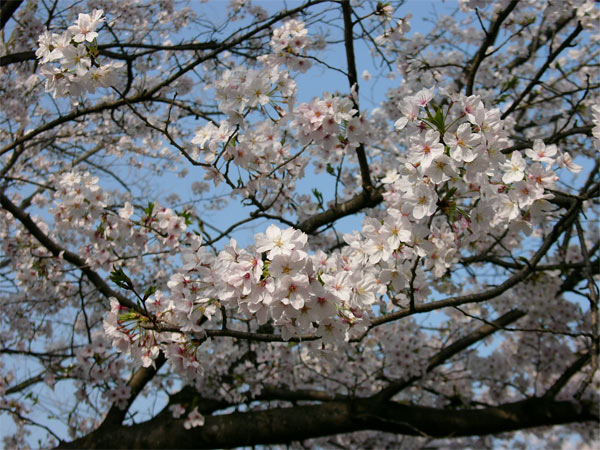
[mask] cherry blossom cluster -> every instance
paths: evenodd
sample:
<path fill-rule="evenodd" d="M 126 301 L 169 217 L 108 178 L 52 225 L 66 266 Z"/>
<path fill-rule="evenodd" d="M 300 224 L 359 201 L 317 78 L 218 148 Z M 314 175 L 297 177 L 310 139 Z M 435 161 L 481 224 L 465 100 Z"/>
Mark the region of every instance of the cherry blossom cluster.
<path fill-rule="evenodd" d="M 317 174 L 329 165 L 339 163 L 345 155 L 354 160 L 353 150 L 372 136 L 372 124 L 363 116 L 357 116 L 352 97 L 325 93 L 322 98 L 315 98 L 308 103 L 301 103 L 291 109 L 295 102 L 295 84 L 286 71 L 276 65 L 259 71 L 242 69 L 227 72 L 214 84 L 220 101 L 220 109 L 229 115 L 229 119 L 217 125 L 209 123 L 197 131 L 192 143 L 201 147 L 193 150 L 192 155 L 207 164 L 217 165 L 231 162 L 248 172 L 248 180 L 239 192 L 246 196 L 260 194 L 267 197 L 274 192 L 282 192 L 280 205 L 286 197 L 285 192 L 293 189 L 295 179 L 304 176 L 304 169 L 309 161 L 308 157 L 298 154 L 291 156 L 291 146 L 287 142 L 293 137 L 298 145 L 310 148 L 309 152 L 314 156 Z M 242 118 L 251 109 L 268 104 L 272 105 L 280 119 L 250 123 Z M 217 185 L 224 178 L 216 170 L 211 169 L 206 172 L 205 179 L 212 179 Z M 281 98 L 287 103 L 290 110 L 286 112 L 280 107 Z M 270 176 L 276 171 L 280 176 L 279 180 Z M 295 134 L 286 136 L 287 130 L 292 130 Z"/>
<path fill-rule="evenodd" d="M 112 346 L 121 352 L 130 355 L 133 360 L 142 363 L 145 368 L 152 365 L 154 360 L 158 356 L 159 350 L 156 339 L 156 335 L 151 331 L 147 331 L 143 328 L 138 327 L 138 321 L 142 319 L 142 315 L 120 305 L 116 299 L 111 298 L 110 306 L 111 306 L 110 312 L 107 313 L 104 320 L 104 330 L 107 337 L 111 340 Z"/>
<path fill-rule="evenodd" d="M 105 20 L 102 10 L 95 10 L 90 14 L 79 14 L 76 23 L 61 34 L 53 33 L 47 30 L 39 38 L 39 47 L 36 51 L 36 55 L 40 62 L 40 74 L 46 78 L 45 89 L 55 97 L 77 97 L 87 92 L 94 93 L 98 87 L 109 87 L 115 84 L 123 63 L 117 62 L 102 64 L 98 61 L 97 28 Z"/>
<path fill-rule="evenodd" d="M 203 372 L 198 344 L 203 334 L 203 319 L 213 323 L 232 313 L 256 318 L 258 325 L 273 323 L 285 339 L 314 334 L 327 344 L 340 345 L 366 331 L 374 305 L 382 305 L 386 296 L 393 306 L 426 302 L 431 295 L 431 281 L 440 280 L 464 256 L 490 245 L 489 229 L 514 228 L 528 233 L 551 212 L 550 202 L 557 177 L 551 167 L 564 167 L 576 173 L 581 169 L 567 153 L 538 139 L 531 148 L 506 155 L 500 150 L 509 147 L 508 135 L 498 109 L 487 110 L 479 97 L 450 96 L 442 92 L 446 107 L 435 104 L 435 89 L 429 88 L 404 98 L 397 108 L 401 116 L 395 121 L 400 138 L 406 142 L 407 152 L 397 155 L 397 169 L 389 171 L 382 181 L 388 185 L 385 210 L 365 218 L 361 231 L 344 237 L 348 246 L 328 256 L 321 252 L 309 255 L 306 234 L 290 228 L 283 230 L 274 225 L 256 236 L 256 246 L 242 250 L 233 239 L 216 257 L 203 247 L 198 237 L 188 238 L 181 254 L 184 265 L 168 282 L 169 296 L 159 290 L 145 304 L 157 321 L 154 329 L 141 314 L 125 311 L 114 299 L 112 311 L 105 321 L 105 329 L 117 347 L 149 365 L 157 354 L 160 341 L 173 367 L 193 378 Z M 351 98 L 327 95 L 295 107 L 289 126 L 296 131 L 299 145 L 312 144 L 321 152 L 357 147 L 369 132 L 370 123 L 356 115 Z M 243 132 L 227 121 L 218 126 L 210 124 L 199 131 L 192 142 L 203 147 L 205 162 L 212 163 L 222 156 L 246 169 L 258 170 L 267 161 L 260 153 L 275 154 L 282 151 L 278 124 L 258 123 L 257 130 L 269 132 L 270 139 L 258 138 L 261 134 L 249 128 Z M 217 84 L 223 110 L 231 116 L 242 115 L 245 108 L 266 105 L 270 96 L 256 93 L 269 90 L 255 71 L 229 71 Z M 181 333 L 160 333 L 160 329 L 180 329 Z"/>
<path fill-rule="evenodd" d="M 258 175 L 267 175 L 273 171 L 275 167 L 283 164 L 290 153 L 290 146 L 284 143 L 281 127 L 271 121 L 264 121 L 243 132 L 238 131 L 228 121 L 224 121 L 218 127 L 209 123 L 197 132 L 192 142 L 201 147 L 194 150 L 193 155 L 208 164 L 219 164 L 219 158 L 221 163 L 233 162 L 236 166 Z M 209 170 L 204 179 L 212 179 L 217 184 L 222 181 L 222 176 L 219 172 L 215 173 Z"/>
<path fill-rule="evenodd" d="M 314 152 L 318 154 L 325 152 L 321 156 L 326 162 L 329 158 L 325 155 L 335 154 L 338 149 L 343 154 L 357 147 L 359 142 L 363 141 L 361 137 L 364 127 L 364 123 L 356 114 L 351 97 L 333 96 L 326 92 L 322 99 L 316 98 L 309 103 L 299 104 L 294 111 L 294 119 L 289 125 L 297 131 L 297 137 L 301 145 L 306 145 L 310 143 L 315 143 Z M 345 126 L 345 130 L 340 128 Z"/>
<path fill-rule="evenodd" d="M 403 36 L 411 30 L 410 21 L 413 15 L 409 14 L 405 17 L 397 20 L 396 24 L 388 29 L 386 29 L 384 33 L 380 35 L 375 38 L 376 43 L 384 47 L 388 47 L 392 45 L 403 38 Z M 382 16 L 387 19 L 391 14 L 386 13 Z"/>
<path fill-rule="evenodd" d="M 282 230 L 272 224 L 264 234 L 257 235 L 255 247 L 248 250 L 240 249 L 234 239 L 216 258 L 204 248 L 198 238 L 190 237 L 187 242 L 188 248 L 181 253 L 184 266 L 167 283 L 170 293 L 167 298 L 160 290 L 144 303 L 158 326 L 154 326 L 142 314 L 126 309 L 113 298 L 111 312 L 105 317 L 105 330 L 115 346 L 146 366 L 151 364 L 161 346 L 174 368 L 193 377 L 204 370 L 194 341 L 203 335 L 202 318 L 223 320 L 221 306 L 230 312 L 256 318 L 260 326 L 270 320 L 280 329 L 283 339 L 314 332 L 326 343 L 341 344 L 352 336 L 357 336 L 366 330 L 365 314 L 377 300 L 376 295 L 385 293 L 385 287 L 378 283 L 374 275 L 357 260 L 353 262 L 341 255 L 328 258 L 322 253 L 310 256 L 307 251 L 307 237 L 303 232 L 291 229 Z M 171 329 L 175 327 L 183 333 L 159 333 L 161 328 Z"/>
<path fill-rule="evenodd" d="M 106 196 L 98 184 L 99 178 L 90 174 L 89 172 L 80 173 L 76 172 L 66 172 L 61 175 L 56 184 L 57 188 L 54 196 L 56 204 L 56 208 L 53 211 L 55 222 L 73 229 L 86 229 L 100 217 L 106 205 Z"/>
<path fill-rule="evenodd" d="M 259 108 L 271 103 L 275 106 L 278 114 L 286 114 L 276 103 L 287 100 L 295 94 L 296 84 L 287 71 L 280 70 L 278 66 L 268 66 L 260 70 L 254 70 L 241 67 L 231 70 L 227 70 L 218 81 L 214 83 L 215 95 L 219 103 L 219 109 L 230 116 L 230 120 L 234 123 L 243 123 L 243 117 L 248 109 Z"/>
<path fill-rule="evenodd" d="M 267 199 L 274 194 L 273 208 L 283 208 L 288 198 L 287 193 L 293 191 L 295 180 L 304 176 L 304 169 L 309 161 L 306 155 L 291 155 L 289 141 L 309 149 L 308 153 L 315 157 L 316 173 L 328 166 L 338 164 L 346 155 L 351 161 L 355 160 L 354 149 L 372 137 L 372 126 L 365 115 L 359 116 L 354 106 L 358 99 L 355 90 L 348 96 L 325 93 L 322 98 L 315 98 L 308 103 L 295 104 L 296 84 L 287 71 L 280 66 L 281 62 L 265 57 L 260 60 L 267 66 L 259 70 L 238 68 L 224 72 L 214 84 L 220 110 L 228 114 L 229 119 L 218 124 L 208 123 L 197 131 L 192 143 L 201 147 L 192 151 L 192 156 L 214 166 L 223 167 L 230 162 L 247 171 L 248 178 L 238 192 L 243 196 L 263 197 Z M 275 112 L 275 117 L 265 121 L 251 122 L 245 119 L 252 110 L 258 109 L 269 114 L 269 105 Z M 292 29 L 306 30 L 300 21 L 292 21 L 275 31 L 273 35 L 286 34 L 281 30 Z M 204 176 L 217 184 L 223 180 L 223 176 L 212 167 Z M 350 188 L 356 180 L 344 180 Z M 307 204 L 307 212 L 313 206 Z M 275 172 L 279 177 L 272 177 Z"/>
<path fill-rule="evenodd" d="M 281 65 L 285 65 L 291 70 L 298 71 L 302 73 L 306 72 L 312 65 L 310 60 L 304 56 L 306 50 L 311 47 L 312 42 L 304 23 L 297 20 L 293 19 L 285 22 L 281 27 L 274 30 L 270 44 L 272 52 L 259 58 L 266 65 L 272 66 Z"/>
<path fill-rule="evenodd" d="M 118 106 L 88 115 L 90 122 L 77 121 L 54 137 L 44 131 L 25 141 L 24 152 L 49 154 L 45 143 L 77 153 L 98 143 L 110 157 L 128 155 L 135 170 L 146 164 L 158 173 L 185 168 L 176 150 L 188 150 L 200 180 L 211 181 L 254 208 L 248 219 L 277 218 L 287 225 L 266 225 L 248 246 L 220 240 L 244 221 L 216 237 L 194 225 L 195 209 L 176 196 L 151 202 L 134 179 L 131 192 L 103 189 L 92 157 L 81 162 L 85 169 L 64 170 L 64 156 L 32 157 L 11 169 L 11 149 L 7 150 L 6 193 L 14 204 L 30 204 L 51 214 L 30 217 L 43 234 L 65 250 L 56 257 L 11 214 L 0 208 L 0 242 L 10 293 L 1 305 L 14 331 L 2 335 L 2 348 L 27 352 L 46 346 L 77 366 L 44 365 L 41 378 L 51 387 L 63 376 L 76 378 L 77 400 L 96 409 L 97 402 L 128 408 L 132 392 L 126 381 L 135 367 L 153 367 L 164 354 L 170 367 L 155 378 L 170 389 L 174 380 L 192 385 L 201 396 L 252 409 L 265 407 L 270 387 L 335 395 L 371 396 L 392 382 L 418 378 L 413 385 L 395 396 L 395 400 L 444 409 L 510 401 L 543 392 L 566 371 L 576 352 L 587 353 L 593 330 L 589 307 L 563 294 L 565 281 L 584 261 L 575 226 L 554 245 L 526 278 L 493 299 L 439 310 L 435 319 L 416 314 L 443 297 L 478 294 L 530 265 L 527 258 L 564 214 L 559 190 L 577 193 L 559 183 L 559 176 L 582 172 L 582 158 L 600 150 L 600 111 L 592 84 L 585 81 L 594 64 L 572 71 L 586 51 L 572 46 L 549 66 L 558 76 L 544 76 L 512 114 L 505 113 L 539 67 L 528 60 L 551 37 L 555 49 L 577 19 L 594 43 L 598 9 L 592 0 L 523 1 L 504 20 L 501 47 L 489 47 L 470 87 L 464 49 L 487 33 L 483 25 L 509 2 L 460 0 L 461 10 L 477 9 L 479 22 L 445 17 L 433 43 L 419 33 L 408 39 L 410 14 L 402 19 L 384 2 L 360 15 L 363 5 L 353 1 L 354 31 L 371 19 L 374 47 L 402 77 L 380 109 L 358 111 L 358 87 L 299 102 L 294 74 L 321 62 L 308 53 L 323 44 L 297 14 L 274 30 L 271 40 L 253 40 L 252 63 L 245 67 L 241 51 L 205 60 L 197 40 L 180 52 L 166 37 L 169 25 L 187 20 L 169 0 L 144 12 L 137 2 L 102 1 L 95 6 L 132 19 L 124 29 L 111 22 L 111 32 L 125 31 L 123 52 L 132 75 L 126 92 L 156 92 L 156 99 L 127 105 L 140 113 L 139 117 Z M 62 35 L 47 31 L 39 38 L 38 60 L 49 91 L 56 97 L 77 97 L 117 83 L 120 64 L 101 65 L 100 57 L 112 53 L 96 42 L 104 19 L 102 10 L 83 15 Z M 430 371 L 431 358 L 485 322 L 516 308 L 526 310 L 526 316 L 502 331 L 497 347 L 488 353 L 472 348 Z M 368 194 L 377 204 L 383 191 L 383 203 L 365 210 L 361 228 L 343 235 L 325 225 L 308 235 L 290 226 L 332 208 L 337 215 L 345 202 Z M 30 111 L 18 101 L 42 89 L 35 76 L 5 85 L 21 125 Z M 301 180 L 309 170 L 335 175 L 335 192 L 302 192 Z M 169 410 L 187 429 L 204 426 L 203 409 L 195 404 L 172 404 Z M 4 401 L 4 393 L 19 381 L 0 361 L 0 407 L 26 413 L 27 400 Z M 235 0 L 230 17 L 240 20 L 245 11 L 264 21 L 266 11 L 247 2 Z M 369 435 L 355 435 L 341 442 L 350 447 L 395 445 L 391 440 L 369 441 Z M 219 109 L 203 116 L 206 103 L 194 96 L 198 85 L 207 86 Z M 594 203 L 581 201 L 581 224 L 591 236 Z M 103 288 L 78 269 L 96 271 L 117 294 L 105 301 Z M 584 379 L 585 367 L 558 396 L 570 400 Z M 91 421 L 69 417 L 70 432 L 91 430 Z M 18 190 L 30 177 L 39 193 L 24 200 Z M 190 139 L 192 118 L 207 121 L 196 130 L 190 144 L 168 145 Z M 572 117 L 551 118 L 568 103 L 575 106 Z M 196 182 L 192 189 L 198 198 L 209 191 L 207 182 Z M 160 83 L 178 71 L 187 72 L 168 85 Z M 554 108 L 529 108 L 541 98 Z M 364 169 L 368 170 L 373 184 L 364 189 Z M 98 125 L 97 136 L 85 136 L 91 124 Z M 70 253 L 79 256 L 85 265 L 67 261 Z M 597 398 L 594 389 L 587 389 L 582 399 Z M 205 46 L 222 51 L 216 38 Z M 47 110 L 35 120 L 49 124 Z M 597 253 L 597 242 L 591 239 L 587 248 Z M 570 130 L 574 117 L 585 123 Z M 289 406 L 289 402 L 275 401 L 268 406 Z M 158 22 L 148 19 L 159 8 Z M 72 341 L 58 344 L 62 333 Z M 533 11 L 544 16 L 538 24 Z"/>
<path fill-rule="evenodd" d="M 108 270 L 124 256 L 128 254 L 151 253 L 158 253 L 179 247 L 182 242 L 188 238 L 186 213 L 176 213 L 173 209 L 163 207 L 157 202 L 151 202 L 140 217 L 136 220 L 133 207 L 129 201 L 115 211 L 107 206 L 108 194 L 101 189 L 98 177 L 91 175 L 87 172 L 72 171 L 61 174 L 57 179 L 53 213 L 58 235 L 63 239 L 67 239 L 73 232 L 84 233 L 88 239 L 80 248 L 79 252 L 89 266 Z"/>
<path fill-rule="evenodd" d="M 79 389 L 77 394 L 80 399 L 86 401 L 90 401 L 87 387 L 99 386 L 103 391 L 103 395 L 110 404 L 116 404 L 119 408 L 124 409 L 131 394 L 131 388 L 122 382 L 111 388 L 112 381 L 119 378 L 126 366 L 124 361 L 118 358 L 114 358 L 114 350 L 102 334 L 94 333 L 92 343 L 79 348 L 74 352 L 77 359 L 77 365 L 74 370 L 79 382 Z"/>
<path fill-rule="evenodd" d="M 241 168 L 259 175 L 267 175 L 284 162 L 284 158 L 289 154 L 289 145 L 284 145 L 280 121 L 285 121 L 288 114 L 282 106 L 293 106 L 296 89 L 295 82 L 286 71 L 277 66 L 271 66 L 258 70 L 239 68 L 226 71 L 213 85 L 220 110 L 228 115 L 229 119 L 217 125 L 210 122 L 198 130 L 191 142 L 199 147 L 193 149 L 192 156 L 206 164 L 216 166 L 232 162 Z M 276 116 L 280 120 L 268 120 L 249 126 L 245 118 L 251 111 L 257 109 Z M 223 175 L 215 168 L 209 168 L 205 174 L 205 179 L 212 180 L 217 186 L 223 179 Z M 251 183 L 247 188 L 253 188 Z"/>

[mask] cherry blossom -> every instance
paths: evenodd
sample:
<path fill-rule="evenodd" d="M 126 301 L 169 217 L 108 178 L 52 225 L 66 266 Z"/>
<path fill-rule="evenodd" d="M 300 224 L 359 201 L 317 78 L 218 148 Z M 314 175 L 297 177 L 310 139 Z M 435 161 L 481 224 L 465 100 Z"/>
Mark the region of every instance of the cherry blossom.
<path fill-rule="evenodd" d="M 68 30 L 72 33 L 73 39 L 77 44 L 85 41 L 92 42 L 99 34 L 95 31 L 100 22 L 104 21 L 103 14 L 104 14 L 103 10 L 94 10 L 91 15 L 80 13 L 77 20 L 76 25 L 71 26 Z"/>
<path fill-rule="evenodd" d="M 91 13 L 61 1 L 51 8 L 20 6 L 8 15 L 0 74 L 3 96 L 0 203 L 0 299 L 4 320 L 0 330 L 0 411 L 16 428 L 15 436 L 3 436 L 6 447 L 28 447 L 42 432 L 45 446 L 188 446 L 191 441 L 214 447 L 277 445 L 357 448 L 490 447 L 597 445 L 598 365 L 598 165 L 600 126 L 597 8 L 591 0 L 508 2 L 462 0 L 454 16 L 427 17 L 435 26 L 426 33 L 404 6 L 362 1 L 310 1 L 282 7 L 255 1 L 217 3 L 145 2 L 100 2 Z"/>
<path fill-rule="evenodd" d="M 184 429 L 188 429 L 201 426 L 204 425 L 204 417 L 198 412 L 197 408 L 194 408 L 187 416 L 187 417 L 184 423 Z"/>

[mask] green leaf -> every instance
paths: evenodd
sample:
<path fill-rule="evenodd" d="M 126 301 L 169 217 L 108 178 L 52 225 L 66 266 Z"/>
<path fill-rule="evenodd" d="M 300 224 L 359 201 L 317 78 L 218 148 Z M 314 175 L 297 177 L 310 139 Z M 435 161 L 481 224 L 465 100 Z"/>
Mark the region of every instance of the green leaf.
<path fill-rule="evenodd" d="M 431 103 L 435 113 L 436 114 L 432 115 L 428 107 L 426 111 L 429 123 L 435 127 L 439 132 L 439 133 L 443 135 L 445 131 L 445 121 L 443 111 L 441 107 Z"/>
<path fill-rule="evenodd" d="M 513 89 L 517 87 L 519 83 L 519 79 L 515 76 L 510 80 L 504 83 L 501 89 L 501 93 L 503 93 L 509 90 Z"/>
<path fill-rule="evenodd" d="M 133 283 L 129 277 L 125 273 L 121 267 L 117 267 L 113 266 L 113 270 L 110 274 L 110 280 L 114 282 L 117 286 L 123 289 L 129 290 L 133 290 Z"/>
<path fill-rule="evenodd" d="M 119 314 L 118 317 L 118 321 L 121 322 L 126 322 L 136 320 L 141 316 L 137 313 L 133 312 L 124 312 L 126 313 Z"/>
<path fill-rule="evenodd" d="M 153 212 L 155 205 L 153 202 L 149 202 L 147 207 L 144 211 L 144 212 L 146 215 L 147 216 L 151 216 Z"/>
<path fill-rule="evenodd" d="M 178 213 L 176 214 L 180 217 L 184 218 L 185 225 L 188 226 L 192 224 L 193 222 L 191 218 L 192 218 L 192 216 L 191 212 L 187 211 L 183 211 L 185 212 Z"/>
<path fill-rule="evenodd" d="M 156 292 L 156 286 L 150 286 L 145 292 L 143 298 L 144 303 L 148 298 Z"/>
<path fill-rule="evenodd" d="M 312 192 L 316 199 L 320 208 L 322 208 L 324 199 L 322 193 L 315 188 L 312 191 Z"/>
<path fill-rule="evenodd" d="M 443 199 L 444 200 L 448 200 L 452 198 L 455 193 L 456 193 L 457 189 L 456 187 L 453 187 L 447 191 Z"/>
<path fill-rule="evenodd" d="M 460 208 L 456 207 L 456 212 L 466 219 L 470 221 L 471 219 L 469 213 L 464 210 Z"/>

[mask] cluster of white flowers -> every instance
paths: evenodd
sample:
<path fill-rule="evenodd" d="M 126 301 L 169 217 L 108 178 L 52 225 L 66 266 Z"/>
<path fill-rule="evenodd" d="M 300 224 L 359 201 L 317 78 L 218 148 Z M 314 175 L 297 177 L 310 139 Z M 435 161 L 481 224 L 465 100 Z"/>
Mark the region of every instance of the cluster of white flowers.
<path fill-rule="evenodd" d="M 106 202 L 105 196 L 98 183 L 98 177 L 90 175 L 89 172 L 80 173 L 74 172 L 66 172 L 61 175 L 57 182 L 57 190 L 55 194 L 56 207 L 53 212 L 56 223 L 76 229 L 84 229 L 95 222 L 103 212 Z"/>
<path fill-rule="evenodd" d="M 440 280 L 466 252 L 476 252 L 490 243 L 489 230 L 518 225 L 527 232 L 544 219 L 551 209 L 547 201 L 558 177 L 551 167 L 564 167 L 576 173 L 580 169 L 567 154 L 537 139 L 531 148 L 505 155 L 501 150 L 509 147 L 509 139 L 498 109 L 487 110 L 479 97 L 449 96 L 445 109 L 434 104 L 435 89 L 429 87 L 401 100 L 395 128 L 404 135 L 408 151 L 398 155 L 397 169 L 390 170 L 382 181 L 388 185 L 384 197 L 386 209 L 364 219 L 362 230 L 344 237 L 348 246 L 327 256 L 324 252 L 308 253 L 307 236 L 298 230 L 269 226 L 265 233 L 256 235 L 256 245 L 242 250 L 234 239 L 216 256 L 206 250 L 198 236 L 187 236 L 181 251 L 183 268 L 169 278 L 169 295 L 158 290 L 145 303 L 160 325 L 180 332 L 136 331 L 138 316 L 112 300 L 112 310 L 105 320 L 105 329 L 117 347 L 149 366 L 161 345 L 173 367 L 193 378 L 203 371 L 198 347 L 189 336 L 202 337 L 204 321 L 226 320 L 223 311 L 256 318 L 258 325 L 270 323 L 277 327 L 283 339 L 309 335 L 319 336 L 324 344 L 340 345 L 366 331 L 375 306 L 403 305 L 426 302 L 431 293 L 430 280 Z M 290 151 L 282 142 L 281 124 L 276 121 L 260 122 L 251 129 L 244 121 L 246 110 L 276 103 L 272 96 L 277 90 L 290 101 L 295 94 L 295 86 L 286 72 L 274 65 L 262 70 L 228 70 L 215 85 L 221 108 L 230 118 L 218 126 L 210 123 L 198 131 L 192 142 L 200 146 L 205 162 L 213 164 L 221 157 L 245 169 L 266 173 Z M 295 107 L 285 120 L 301 145 L 311 144 L 322 162 L 334 161 L 335 155 L 355 148 L 367 141 L 372 125 L 357 114 L 350 97 L 326 95 Z M 179 243 L 186 224 L 169 210 L 163 209 L 155 215 L 157 227 Z"/>
<path fill-rule="evenodd" d="M 405 17 L 397 20 L 396 24 L 385 31 L 384 34 L 380 35 L 375 38 L 375 41 L 378 45 L 385 46 L 383 47 L 393 45 L 397 41 L 403 38 L 403 36 L 411 30 L 410 21 L 412 14 L 409 14 Z M 384 14 L 383 17 L 387 19 L 388 22 L 391 15 Z"/>
<path fill-rule="evenodd" d="M 105 392 L 105 396 L 111 404 L 116 404 L 118 408 L 124 410 L 127 406 L 129 397 L 131 396 L 131 387 L 124 383 L 112 389 Z"/>
<path fill-rule="evenodd" d="M 328 153 L 340 145 L 340 138 L 344 138 L 340 129 L 343 124 L 347 124 L 348 140 L 352 139 L 354 147 L 359 146 L 355 137 L 358 128 L 362 128 L 358 117 L 354 117 L 357 111 L 353 106 L 352 100 L 348 97 L 335 96 L 325 93 L 323 99 L 315 98 L 309 103 L 299 104 L 294 111 L 294 119 L 289 125 L 296 130 L 299 142 L 303 145 L 313 142 L 315 146 L 315 152 L 324 152 Z"/>
<path fill-rule="evenodd" d="M 133 219 L 134 209 L 129 201 L 115 213 L 106 207 L 107 195 L 98 184 L 99 178 L 86 172 L 71 171 L 61 174 L 57 181 L 57 189 L 54 195 L 54 208 L 50 211 L 53 213 L 58 235 L 66 236 L 70 232 L 76 231 L 87 235 L 88 240 L 80 249 L 80 255 L 85 258 L 87 264 L 91 267 L 109 270 L 118 252 L 128 251 L 132 254 L 176 248 L 188 237 L 186 219 L 169 208 L 164 208 L 158 203 L 151 203 L 146 211 L 146 215 L 138 221 Z"/>
<path fill-rule="evenodd" d="M 230 120 L 236 123 L 243 123 L 243 114 L 248 109 L 259 107 L 263 107 L 271 102 L 284 100 L 294 96 L 296 89 L 296 84 L 287 71 L 280 70 L 278 66 L 269 66 L 260 70 L 254 70 L 241 67 L 231 70 L 227 70 L 219 80 L 214 83 L 215 95 L 219 103 L 219 109 L 230 116 Z M 282 109 L 278 109 L 278 113 L 285 114 Z"/>
<path fill-rule="evenodd" d="M 389 380 L 423 375 L 434 350 L 445 346 L 440 333 L 424 331 L 410 316 L 385 326 L 370 327 L 385 313 L 433 301 L 437 293 L 458 293 L 454 271 L 463 260 L 484 254 L 496 244 L 509 254 L 518 247 L 524 233 L 540 233 L 560 215 L 559 206 L 550 204 L 561 168 L 576 173 L 583 169 L 556 145 L 532 138 L 529 149 L 514 144 L 499 109 L 489 109 L 485 93 L 468 97 L 433 88 L 419 90 L 407 80 L 387 106 L 389 117 L 382 111 L 358 114 L 356 89 L 348 95 L 326 93 L 305 103 L 295 103 L 296 85 L 288 70 L 304 71 L 311 65 L 306 53 L 313 44 L 302 21 L 290 20 L 274 32 L 271 42 L 272 53 L 258 59 L 265 67 L 224 70 L 212 85 L 225 120 L 208 123 L 196 132 L 190 154 L 206 168 L 205 177 L 217 184 L 225 178 L 235 194 L 261 199 L 270 212 L 282 216 L 294 207 L 298 221 L 328 206 L 292 192 L 311 155 L 318 170 L 337 171 L 346 196 L 355 196 L 361 180 L 355 149 L 365 148 L 373 181 L 385 185 L 383 208 L 370 209 L 359 231 L 344 235 L 337 251 L 311 251 L 332 246 L 325 233 L 310 238 L 300 230 L 272 225 L 255 237 L 255 244 L 242 249 L 233 238 L 218 254 L 188 229 L 190 215 L 151 202 L 143 212 L 127 194 L 113 202 L 100 187 L 98 178 L 86 172 L 66 172 L 54 177 L 53 229 L 39 221 L 44 234 L 75 247 L 89 269 L 108 271 L 121 264 L 149 289 L 143 295 L 132 282 L 119 285 L 138 306 L 129 308 L 112 296 L 104 321 L 104 335 L 75 350 L 78 378 L 103 388 L 104 398 L 124 409 L 131 393 L 126 385 L 113 383 L 126 369 L 109 345 L 144 367 L 152 366 L 162 351 L 173 369 L 208 398 L 229 398 L 236 402 L 259 393 L 268 377 L 269 382 L 308 387 L 313 383 L 333 392 L 350 385 L 356 394 L 371 394 Z M 75 95 L 114 83 L 117 64 L 98 65 L 97 30 L 103 20 L 101 10 L 79 15 L 77 24 L 61 35 L 45 32 L 37 54 L 47 79 L 46 89 L 56 96 Z M 10 257 L 17 285 L 29 295 L 74 298 L 75 283 L 64 283 L 64 260 L 55 257 L 26 232 L 16 231 L 13 238 L 1 239 L 4 253 Z M 485 307 L 496 312 L 520 306 L 514 298 L 527 298 L 529 327 L 552 323 L 558 332 L 571 332 L 569 322 L 583 323 L 586 318 L 559 295 L 561 278 L 540 273 L 473 313 L 487 318 Z M 501 355 L 488 358 L 471 358 L 457 367 L 490 379 L 505 362 Z M 186 429 L 205 424 L 198 408 L 171 405 L 172 417 L 182 417 Z M 377 41 L 397 46 L 410 27 L 404 18 Z M 600 107 L 592 106 L 594 144 L 600 151 Z M 437 390 L 452 397 L 454 383 L 438 380 Z M 387 28 L 393 12 L 383 3 L 378 14 Z M 501 399 L 503 386 L 490 382 L 490 398 Z M 11 215 L 1 213 L 0 231 L 13 227 Z M 573 263 L 580 249 L 568 250 L 561 262 Z M 589 2 L 579 2 L 578 15 L 588 17 Z M 533 361 L 539 344 L 521 353 Z M 156 265 L 161 278 L 140 273 Z M 237 186 L 228 177 L 232 166 L 240 176 Z M 447 336 L 466 330 L 451 322 Z M 560 355 L 570 352 L 566 341 L 556 346 Z M 553 378 L 566 358 L 547 370 Z M 464 8 L 486 3 L 474 0 L 461 2 Z M 155 265 L 141 263 L 148 255 L 157 256 Z M 395 120 L 395 133 L 388 130 L 390 116 Z M 300 340 L 298 347 L 277 341 Z M 517 380 L 526 392 L 529 381 Z M 241 346 L 235 338 L 248 337 Z M 505 345 L 518 346 L 508 337 Z M 364 337 L 358 347 L 351 341 Z M 255 345 L 259 339 L 275 341 Z"/>
<path fill-rule="evenodd" d="M 98 87 L 108 87 L 115 84 L 120 68 L 125 64 L 118 62 L 111 62 L 107 64 L 100 64 L 97 58 L 99 54 L 96 39 L 98 35 L 96 28 L 105 20 L 102 10 L 94 10 L 91 15 L 87 14 L 79 14 L 76 24 L 70 27 L 61 34 L 52 33 L 47 30 L 39 38 L 39 47 L 35 53 L 40 62 L 40 74 L 46 78 L 45 90 L 52 93 L 54 97 L 76 97 L 86 92 L 94 93 Z M 51 64 L 56 62 L 60 64 Z"/>
<path fill-rule="evenodd" d="M 273 53 L 259 57 L 261 61 L 270 66 L 285 65 L 290 69 L 304 73 L 311 67 L 311 60 L 303 56 L 304 52 L 311 46 L 312 42 L 308 36 L 308 32 L 303 22 L 293 19 L 284 23 L 282 27 L 274 30 L 270 44 Z"/>
<path fill-rule="evenodd" d="M 204 417 L 198 412 L 198 408 L 196 406 L 187 416 L 187 417 L 184 423 L 184 427 L 185 429 L 189 429 L 200 426 L 203 426 L 205 421 Z"/>

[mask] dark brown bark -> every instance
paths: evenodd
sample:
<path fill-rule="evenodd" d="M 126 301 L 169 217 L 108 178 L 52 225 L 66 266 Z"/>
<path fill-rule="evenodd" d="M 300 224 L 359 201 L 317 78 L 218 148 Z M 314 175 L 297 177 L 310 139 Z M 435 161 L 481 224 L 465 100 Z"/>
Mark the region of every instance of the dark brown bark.
<path fill-rule="evenodd" d="M 4 29 L 4 26 L 23 2 L 23 0 L 3 0 L 0 4 L 0 29 Z"/>
<path fill-rule="evenodd" d="M 311 217 L 298 224 L 297 228 L 308 234 L 314 233 L 319 227 L 330 224 L 336 220 L 359 212 L 367 208 L 376 206 L 384 200 L 382 195 L 384 191 L 383 187 L 370 190 L 364 190 L 349 200 L 343 203 L 337 205 Z"/>
<path fill-rule="evenodd" d="M 183 426 L 184 419 L 173 419 L 168 411 L 164 411 L 152 420 L 131 426 L 100 430 L 67 444 L 63 444 L 58 448 L 222 448 L 266 444 L 286 443 L 319 437 L 362 430 L 378 430 L 405 435 L 436 437 L 454 437 L 493 434 L 533 427 L 589 421 L 598 421 L 598 405 L 587 402 L 574 403 L 543 398 L 534 398 L 490 408 L 461 410 L 428 408 L 391 402 L 378 402 L 370 400 L 339 401 L 287 408 L 275 408 L 264 411 L 242 412 L 207 417 L 204 426 L 186 430 Z"/>

